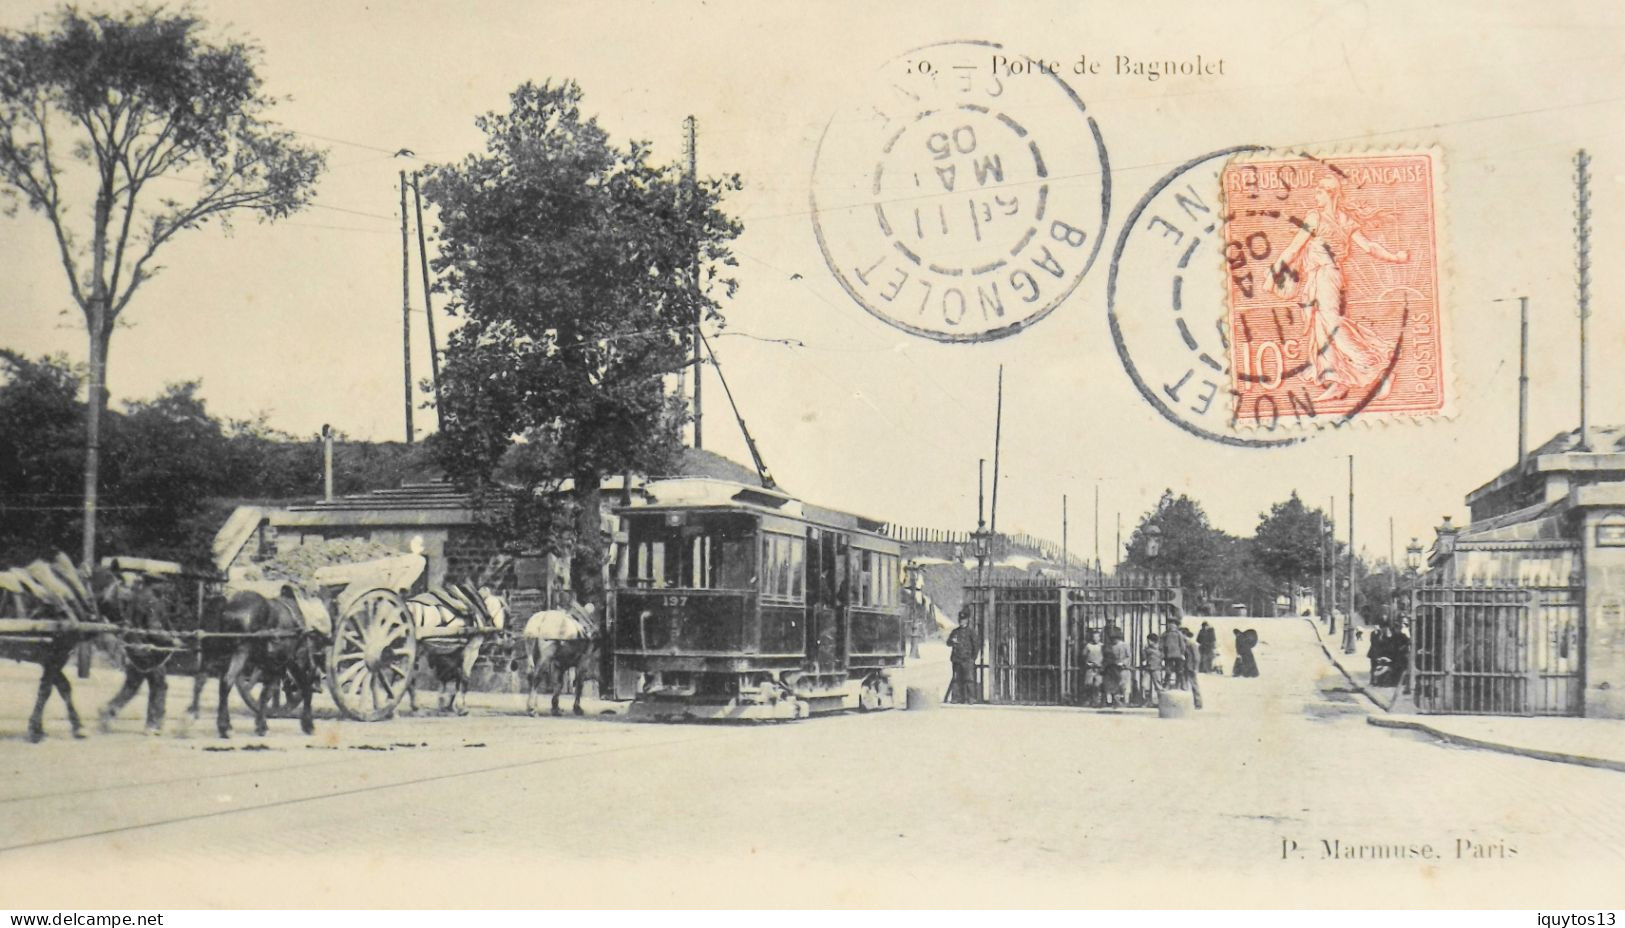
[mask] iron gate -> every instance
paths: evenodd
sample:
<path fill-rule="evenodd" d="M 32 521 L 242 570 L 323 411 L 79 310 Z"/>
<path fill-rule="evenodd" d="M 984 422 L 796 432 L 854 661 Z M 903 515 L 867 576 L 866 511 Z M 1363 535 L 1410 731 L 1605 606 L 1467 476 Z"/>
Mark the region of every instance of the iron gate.
<path fill-rule="evenodd" d="M 1554 715 L 1575 716 L 1582 714 L 1583 681 L 1582 676 L 1584 586 L 1475 585 L 1471 586 L 1424 586 L 1413 591 L 1413 620 L 1411 647 L 1412 686 L 1418 711 L 1431 714 Z"/>
<path fill-rule="evenodd" d="M 994 704 L 1081 705 L 1084 699 L 1083 649 L 1090 631 L 1100 632 L 1102 642 L 1119 633 L 1130 649 L 1130 667 L 1139 668 L 1147 632 L 1162 633 L 1169 619 L 1182 616 L 1180 591 L 1171 578 L 1140 576 L 1064 585 L 1052 580 L 1004 581 L 966 586 L 964 601 L 972 607 L 972 624 L 982 646 L 976 670 L 976 690 L 982 699 Z"/>

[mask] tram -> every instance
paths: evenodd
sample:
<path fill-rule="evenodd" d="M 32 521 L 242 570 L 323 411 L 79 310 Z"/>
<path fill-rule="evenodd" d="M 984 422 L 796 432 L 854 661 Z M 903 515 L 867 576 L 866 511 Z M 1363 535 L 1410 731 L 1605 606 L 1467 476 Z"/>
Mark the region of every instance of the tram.
<path fill-rule="evenodd" d="M 613 659 L 618 671 L 637 673 L 640 681 L 631 710 L 632 717 L 678 719 L 792 719 L 845 708 L 888 709 L 896 704 L 888 671 L 903 666 L 905 641 L 905 611 L 899 596 L 903 544 L 885 535 L 883 523 L 806 503 L 773 489 L 713 479 L 671 479 L 646 485 L 644 502 L 619 509 L 622 528 L 611 610 Z"/>

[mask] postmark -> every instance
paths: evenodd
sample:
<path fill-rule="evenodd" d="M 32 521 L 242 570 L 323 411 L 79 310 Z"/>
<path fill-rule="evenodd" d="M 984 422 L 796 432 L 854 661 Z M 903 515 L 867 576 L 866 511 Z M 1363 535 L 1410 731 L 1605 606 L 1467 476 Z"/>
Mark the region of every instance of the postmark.
<path fill-rule="evenodd" d="M 1231 157 L 1265 150 L 1258 146 L 1236 146 L 1198 156 L 1178 166 L 1153 184 L 1127 217 L 1114 247 L 1107 284 L 1108 319 L 1115 346 L 1126 372 L 1146 402 L 1176 426 L 1196 436 L 1232 446 L 1269 448 L 1301 441 L 1305 435 L 1273 434 L 1270 429 L 1241 429 L 1233 418 L 1225 299 L 1218 272 L 1224 262 L 1223 213 L 1220 175 Z"/>
<path fill-rule="evenodd" d="M 1435 150 L 1316 155 L 1312 153 L 1243 153 L 1229 159 L 1220 176 L 1225 203 L 1224 270 L 1233 418 L 1240 428 L 1321 426 L 1355 420 L 1441 417 L 1449 414 L 1449 381 L 1443 320 L 1437 211 L 1441 156 Z"/>
<path fill-rule="evenodd" d="M 832 117 L 819 142 L 812 179 L 811 202 L 815 234 L 832 275 L 856 302 L 877 318 L 915 335 L 947 342 L 983 341 L 1011 335 L 1043 318 L 1070 297 L 1099 254 L 1111 207 L 1108 154 L 1099 126 L 1075 91 L 1050 69 L 996 67 L 997 60 L 1020 60 L 992 42 L 952 42 L 916 49 L 884 65 L 874 76 L 868 97 Z"/>

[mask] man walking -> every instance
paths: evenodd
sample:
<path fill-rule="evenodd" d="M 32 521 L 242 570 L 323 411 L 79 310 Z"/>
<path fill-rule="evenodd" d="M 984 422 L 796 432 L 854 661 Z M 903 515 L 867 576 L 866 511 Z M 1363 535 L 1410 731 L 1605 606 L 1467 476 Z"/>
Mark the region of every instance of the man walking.
<path fill-rule="evenodd" d="M 971 609 L 968 605 L 959 610 L 959 623 L 948 636 L 947 643 L 950 650 L 952 677 L 945 698 L 946 702 L 967 704 L 975 701 L 974 692 L 975 660 L 980 649 L 976 634 L 970 626 Z"/>
<path fill-rule="evenodd" d="M 1216 653 L 1216 632 L 1207 621 L 1203 621 L 1196 637 L 1199 653 L 1199 667 L 1201 673 L 1213 673 L 1214 669 Z"/>

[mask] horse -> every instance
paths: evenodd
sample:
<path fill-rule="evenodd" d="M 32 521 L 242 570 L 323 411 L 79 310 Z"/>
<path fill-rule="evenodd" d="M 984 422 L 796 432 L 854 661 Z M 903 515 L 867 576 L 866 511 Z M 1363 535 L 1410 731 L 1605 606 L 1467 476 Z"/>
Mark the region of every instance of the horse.
<path fill-rule="evenodd" d="M 38 560 L 25 567 L 0 572 L 0 614 L 25 618 L 65 620 L 70 623 L 108 620 L 121 625 L 127 590 L 114 573 L 100 568 L 93 569 L 88 587 L 77 568 L 61 553 L 51 562 Z M 73 738 L 85 738 L 84 726 L 72 700 L 72 687 L 62 670 L 78 646 L 87 639 L 85 633 L 68 625 L 42 636 L 35 646 L 18 649 L 23 659 L 40 664 L 41 672 L 36 701 L 28 721 L 28 739 L 35 744 L 44 739 L 43 711 L 53 689 L 58 693 L 66 708 Z M 104 650 L 117 656 L 121 650 L 118 640 L 107 635 L 95 635 Z"/>
<path fill-rule="evenodd" d="M 290 678 L 297 689 L 302 731 L 308 735 L 315 733 L 312 703 L 317 681 L 315 632 L 309 627 L 292 586 L 284 586 L 280 595 L 271 600 L 253 591 L 238 592 L 230 597 L 212 596 L 204 610 L 204 630 L 230 633 L 243 636 L 235 639 L 215 639 L 221 643 L 205 646 L 195 680 L 190 714 L 197 719 L 202 687 L 209 676 L 219 676 L 217 728 L 221 738 L 230 738 L 229 697 L 241 678 L 256 673 L 263 684 L 258 699 L 253 702 L 256 734 L 262 737 L 269 733 L 265 712 L 272 692 Z"/>
<path fill-rule="evenodd" d="M 408 599 L 406 605 L 414 626 L 419 632 L 442 629 L 459 631 L 467 628 L 501 630 L 505 627 L 507 612 L 505 602 L 488 588 L 480 588 L 477 593 L 466 588 L 454 586 L 448 589 L 430 591 Z M 439 704 L 440 712 L 453 711 L 460 715 L 467 713 L 467 691 L 474 666 L 480 655 L 487 636 L 476 634 L 468 637 L 420 637 L 420 652 L 442 686 Z M 408 679 L 407 696 L 412 712 L 417 710 L 415 674 Z M 462 707 L 458 706 L 458 696 L 462 696 Z"/>
<path fill-rule="evenodd" d="M 560 715 L 559 698 L 563 689 L 566 671 L 574 669 L 575 675 L 573 715 L 583 715 L 581 699 L 585 675 L 595 672 L 601 630 L 591 617 L 593 607 L 589 605 L 580 610 L 543 610 L 530 615 L 523 630 L 524 645 L 531 662 L 527 690 L 526 710 L 529 715 L 536 715 L 536 693 L 545 672 L 552 672 L 554 683 L 551 705 L 552 716 Z"/>

